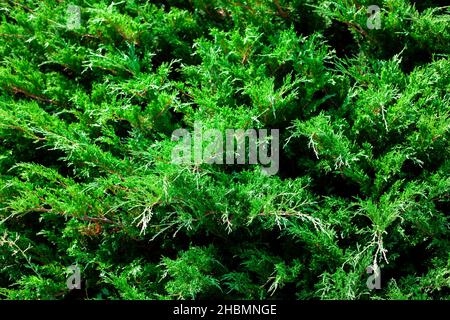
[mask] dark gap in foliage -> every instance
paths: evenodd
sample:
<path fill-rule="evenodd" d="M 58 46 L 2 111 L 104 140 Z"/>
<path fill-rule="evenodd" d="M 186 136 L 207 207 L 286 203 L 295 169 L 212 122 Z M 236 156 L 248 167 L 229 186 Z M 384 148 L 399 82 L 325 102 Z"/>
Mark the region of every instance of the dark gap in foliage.
<path fill-rule="evenodd" d="M 123 140 L 129 137 L 132 127 L 129 121 L 121 119 L 119 119 L 114 121 L 110 120 L 107 121 L 107 125 L 111 125 L 114 129 L 115 134 Z"/>
<path fill-rule="evenodd" d="M 290 134 L 290 130 L 281 128 L 280 131 L 280 147 L 279 151 L 280 159 L 280 166 L 278 175 L 283 179 L 294 179 L 297 177 L 305 175 L 307 172 L 307 167 L 302 160 L 309 156 L 309 151 L 307 147 L 307 139 L 304 137 L 297 138 L 290 141 L 288 145 L 284 148 L 285 141 L 287 140 L 287 136 Z"/>
<path fill-rule="evenodd" d="M 360 188 L 358 184 L 346 177 L 342 174 L 332 173 L 328 173 L 326 174 L 318 174 L 315 178 L 315 182 L 312 186 L 312 190 L 317 193 L 323 195 L 336 196 L 351 199 L 359 194 L 360 194 Z"/>
<path fill-rule="evenodd" d="M 388 280 L 393 279 L 397 279 L 410 276 L 415 277 L 423 276 L 427 271 L 430 266 L 430 257 L 431 253 L 428 248 L 432 240 L 425 240 L 411 247 L 404 243 L 396 241 L 397 245 L 402 245 L 402 248 L 392 248 L 391 251 L 400 250 L 401 254 L 395 260 L 395 265 L 393 261 L 389 264 L 384 263 L 382 278 L 386 285 Z"/>
<path fill-rule="evenodd" d="M 401 171 L 406 174 L 409 179 L 417 178 L 418 177 L 423 173 L 423 169 L 419 164 L 415 162 L 410 159 L 406 159 L 403 164 L 402 167 Z"/>
<path fill-rule="evenodd" d="M 419 12 L 422 12 L 427 9 L 432 8 L 437 8 L 444 7 L 449 5 L 449 1 L 447 0 L 409 0 L 415 7 Z"/>
<path fill-rule="evenodd" d="M 402 71 L 408 74 L 413 71 L 417 67 L 419 67 L 427 64 L 432 61 L 432 54 L 430 50 L 425 48 L 414 47 L 416 48 L 407 48 L 402 54 L 402 64 L 401 62 Z"/>
<path fill-rule="evenodd" d="M 186 4 L 190 3 L 190 1 L 185 1 L 179 0 L 181 1 L 163 0 L 151 0 L 153 1 L 148 1 L 160 8 L 164 10 L 164 12 L 170 12 L 171 8 L 174 7 L 182 9 L 188 9 L 191 7 Z"/>
<path fill-rule="evenodd" d="M 21 138 L 19 141 L 3 141 L 4 145 L 10 149 L 14 158 L 17 163 L 36 163 L 46 167 L 49 167 L 54 169 L 64 176 L 71 177 L 73 176 L 72 172 L 67 166 L 65 162 L 60 159 L 66 156 L 66 154 L 59 150 L 51 149 L 42 142 L 34 142 L 28 139 Z"/>
<path fill-rule="evenodd" d="M 324 35 L 327 40 L 329 45 L 336 50 L 337 57 L 342 58 L 353 56 L 357 54 L 358 47 L 356 42 L 351 32 L 349 31 L 348 26 L 341 22 L 333 20 L 331 26 L 324 31 Z"/>
<path fill-rule="evenodd" d="M 79 121 L 79 120 L 75 114 L 70 112 L 63 112 L 65 111 L 58 113 L 58 118 L 63 121 L 69 125 L 73 123 L 78 123 Z M 73 104 L 69 100 L 67 108 L 66 106 L 65 109 L 70 110 L 71 108 L 69 107 L 74 107 Z"/>
<path fill-rule="evenodd" d="M 435 206 L 436 210 L 437 210 L 445 214 L 446 218 L 450 216 L 450 202 L 449 197 L 450 199 L 450 193 L 449 193 L 442 195 L 442 198 L 437 199 L 433 199 L 433 202 Z"/>
<path fill-rule="evenodd" d="M 50 64 L 46 64 L 39 67 L 39 70 L 44 73 L 54 72 L 58 72 L 64 76 L 69 80 L 76 80 L 77 75 L 76 71 L 72 70 L 68 66 L 64 66 L 57 63 L 48 63 Z"/>

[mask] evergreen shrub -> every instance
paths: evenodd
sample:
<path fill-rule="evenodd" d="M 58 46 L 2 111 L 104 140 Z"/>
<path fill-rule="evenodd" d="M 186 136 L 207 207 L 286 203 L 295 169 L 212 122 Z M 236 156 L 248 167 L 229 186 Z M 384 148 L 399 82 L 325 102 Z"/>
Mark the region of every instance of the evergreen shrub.
<path fill-rule="evenodd" d="M 445 1 L 367 0 L 250 0 L 70 1 L 1 0 L 0 11 L 0 299 L 450 299 L 450 269 L 449 216 L 450 192 L 450 107 L 450 10 Z M 191 131 L 197 120 L 209 128 L 280 129 L 280 171 L 274 176 L 263 175 L 258 165 L 172 164 L 172 132 L 183 127 Z M 83 290 L 68 290 L 66 282 L 70 265 L 79 266 Z M 367 6 L 379 5 L 381 28 L 367 28 Z M 381 273 L 381 289 L 369 289 L 367 267 L 376 265 Z"/>

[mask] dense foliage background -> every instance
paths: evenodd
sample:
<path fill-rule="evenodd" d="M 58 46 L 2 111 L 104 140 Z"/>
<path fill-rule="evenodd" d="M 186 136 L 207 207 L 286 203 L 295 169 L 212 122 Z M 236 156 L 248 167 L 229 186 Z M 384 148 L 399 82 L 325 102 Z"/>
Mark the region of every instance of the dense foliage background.
<path fill-rule="evenodd" d="M 0 298 L 7 299 L 192 299 L 450 299 L 449 189 L 450 10 L 445 1 L 260 0 L 74 1 L 1 0 L 0 11 Z M 192 128 L 194 121 L 201 121 L 211 128 L 280 128 L 280 172 L 275 176 L 264 176 L 257 166 L 195 165 L 171 165 L 172 131 L 178 128 Z M 82 290 L 67 290 L 67 267 L 74 264 L 81 268 Z M 381 290 L 368 290 L 366 268 L 375 263 L 381 267 Z M 381 7 L 381 29 L 367 29 L 367 6 L 375 4 Z M 68 28 L 68 4 L 81 7 L 81 27 Z"/>

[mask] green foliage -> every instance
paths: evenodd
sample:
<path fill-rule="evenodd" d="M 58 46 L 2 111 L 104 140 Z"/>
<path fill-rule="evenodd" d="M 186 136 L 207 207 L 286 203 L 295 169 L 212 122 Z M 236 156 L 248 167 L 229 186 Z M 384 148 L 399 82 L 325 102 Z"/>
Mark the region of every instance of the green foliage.
<path fill-rule="evenodd" d="M 81 10 L 80 27 L 68 27 L 67 1 L 4 0 L 0 4 L 0 291 L 1 299 L 293 299 L 450 299 L 449 211 L 450 193 L 450 115 L 449 8 L 441 1 L 379 0 L 381 29 L 369 30 L 366 25 L 368 1 L 278 0 L 108 1 L 73 1 Z M 280 172 L 274 176 L 263 175 L 257 166 L 209 165 L 176 165 L 171 163 L 172 131 L 178 128 L 192 129 L 195 121 L 222 131 L 228 128 L 280 128 Z M 80 266 L 83 289 L 70 291 L 66 286 L 68 265 Z M 368 290 L 366 268 L 371 265 L 381 266 L 382 289 Z"/>

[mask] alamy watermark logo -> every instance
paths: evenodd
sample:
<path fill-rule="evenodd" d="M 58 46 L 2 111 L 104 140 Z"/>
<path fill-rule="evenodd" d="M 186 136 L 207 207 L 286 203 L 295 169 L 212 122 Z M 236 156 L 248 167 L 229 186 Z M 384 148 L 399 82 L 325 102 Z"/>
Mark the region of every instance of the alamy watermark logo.
<path fill-rule="evenodd" d="M 185 129 L 178 129 L 173 132 L 172 137 L 172 141 L 178 141 L 178 145 L 172 150 L 172 163 L 177 164 L 199 164 L 203 163 L 214 164 L 260 164 L 264 173 L 268 175 L 273 175 L 277 173 L 279 169 L 279 129 L 271 129 L 269 135 L 269 130 L 265 129 L 226 129 L 225 134 L 217 129 L 207 129 L 205 130 L 201 122 L 195 122 L 194 127 L 193 138 L 191 132 Z"/>
<path fill-rule="evenodd" d="M 368 274 L 371 274 L 368 278 L 366 283 L 368 288 L 371 290 L 376 289 L 381 289 L 381 271 L 379 266 L 377 265 L 373 265 L 375 266 L 368 266 L 366 270 Z"/>
<path fill-rule="evenodd" d="M 370 14 L 370 15 L 367 20 L 367 26 L 370 30 L 375 29 L 379 29 L 381 28 L 381 24 L 380 7 L 376 5 L 370 5 L 367 9 L 367 13 Z"/>
<path fill-rule="evenodd" d="M 81 289 L 81 274 L 80 269 L 79 267 L 75 265 L 72 265 L 68 267 L 68 272 L 72 274 L 67 278 L 67 279 L 66 283 L 69 290 L 77 289 Z"/>
<path fill-rule="evenodd" d="M 73 5 L 69 5 L 67 9 L 67 18 L 66 25 L 69 30 L 72 30 L 80 28 L 81 24 L 81 10 L 79 6 Z"/>

